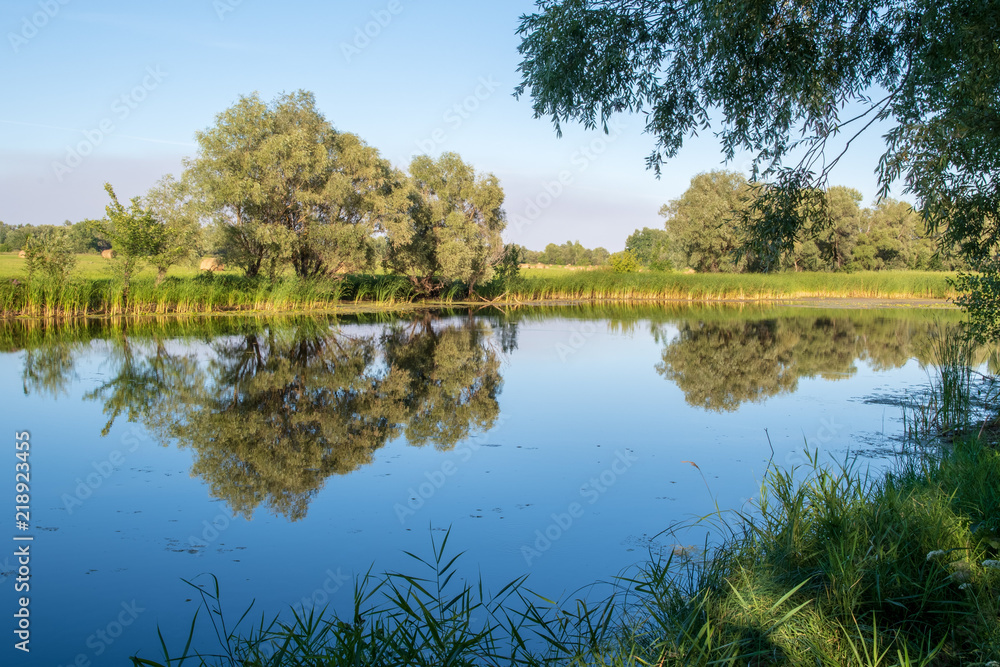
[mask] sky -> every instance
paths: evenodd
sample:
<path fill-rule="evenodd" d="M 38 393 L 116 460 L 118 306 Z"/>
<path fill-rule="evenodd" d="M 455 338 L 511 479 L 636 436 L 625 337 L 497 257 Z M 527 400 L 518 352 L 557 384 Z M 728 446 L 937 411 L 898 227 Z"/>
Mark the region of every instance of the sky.
<path fill-rule="evenodd" d="M 164 174 L 182 172 L 184 158 L 197 155 L 196 132 L 214 125 L 215 116 L 255 90 L 265 100 L 300 89 L 314 92 L 320 110 L 336 129 L 357 134 L 403 170 L 414 155 L 456 152 L 479 172 L 496 174 L 505 190 L 508 224 L 504 240 L 540 250 L 550 243 L 578 240 L 585 246 L 619 250 L 635 228 L 663 226 L 659 207 L 682 194 L 696 174 L 722 168 L 749 173 L 748 155 L 727 164 L 711 131 L 690 139 L 657 179 L 644 165 L 655 139 L 643 131 L 643 116 L 620 116 L 606 134 L 571 125 L 559 139 L 549 119 L 534 119 L 529 98 L 514 99 L 513 90 L 520 81 L 517 27 L 521 16 L 534 10 L 533 0 L 481 2 L 395 0 L 355 1 L 174 0 L 168 3 L 106 0 L 5 0 L 0 15 L 0 220 L 9 224 L 53 224 L 103 216 L 107 200 L 102 183 L 111 182 L 121 199 L 142 194 Z M 874 172 L 882 147 L 877 130 L 855 146 L 832 174 L 830 183 L 858 188 L 869 205 L 878 190 Z"/>

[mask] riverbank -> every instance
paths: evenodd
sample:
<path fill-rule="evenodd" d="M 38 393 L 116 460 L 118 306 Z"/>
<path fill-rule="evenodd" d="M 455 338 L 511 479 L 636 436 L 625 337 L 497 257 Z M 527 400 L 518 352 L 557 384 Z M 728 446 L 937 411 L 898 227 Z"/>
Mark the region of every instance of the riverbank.
<path fill-rule="evenodd" d="M 206 272 L 185 276 L 169 276 L 158 286 L 151 275 L 143 275 L 132 282 L 128 304 L 122 300 L 120 284 L 110 278 L 77 278 L 61 286 L 15 278 L 0 279 L 0 316 L 54 317 L 137 316 L 156 314 L 208 314 L 238 312 L 283 313 L 337 309 L 347 306 L 379 307 L 418 303 L 422 306 L 546 304 L 572 302 L 691 302 L 801 302 L 820 299 L 911 301 L 924 305 L 943 303 L 957 295 L 948 281 L 952 274 L 927 272 L 901 272 L 748 274 L 614 273 L 609 271 L 569 272 L 529 270 L 505 291 L 495 283 L 479 287 L 470 298 L 464 285 L 456 284 L 432 298 L 420 298 L 405 277 L 385 275 L 346 276 L 340 279 L 305 280 L 289 277 L 272 280 Z"/>

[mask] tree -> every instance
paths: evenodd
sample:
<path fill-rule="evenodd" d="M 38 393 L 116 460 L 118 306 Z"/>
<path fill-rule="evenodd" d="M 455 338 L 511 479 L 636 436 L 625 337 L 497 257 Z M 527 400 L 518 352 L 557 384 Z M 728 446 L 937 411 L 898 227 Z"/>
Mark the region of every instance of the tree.
<path fill-rule="evenodd" d="M 822 224 L 814 225 L 817 247 L 830 268 L 837 270 L 845 268 L 849 262 L 862 224 L 862 213 L 859 205 L 863 196 L 857 190 L 840 186 L 828 188 L 825 194 L 826 200 L 826 211 L 830 220 Z"/>
<path fill-rule="evenodd" d="M 98 253 L 110 248 L 110 244 L 107 240 L 102 238 L 96 233 L 96 229 L 92 221 L 88 220 L 83 220 L 76 223 L 65 222 L 63 227 L 68 227 L 71 240 L 75 253 Z"/>
<path fill-rule="evenodd" d="M 411 196 L 412 206 L 404 225 L 398 225 L 389 232 L 389 265 L 396 271 L 408 277 L 414 285 L 426 292 L 432 291 L 439 282 L 464 281 L 471 295 L 476 284 L 491 279 L 495 265 L 501 260 L 504 250 L 501 234 L 506 225 L 506 216 L 503 209 L 504 191 L 493 174 L 479 175 L 455 153 L 445 153 L 436 160 L 424 155 L 414 158 L 410 166 L 413 189 Z"/>
<path fill-rule="evenodd" d="M 626 240 L 625 249 L 633 252 L 641 265 L 655 270 L 668 270 L 673 267 L 669 255 L 669 234 L 664 230 L 645 227 L 641 230 L 637 229 Z"/>
<path fill-rule="evenodd" d="M 112 265 L 122 282 L 122 301 L 123 305 L 128 303 L 131 279 L 141 267 L 142 261 L 163 251 L 166 235 L 166 226 L 156 219 L 150 210 L 143 207 L 139 197 L 133 197 L 127 209 L 119 201 L 110 183 L 105 183 L 105 189 L 112 202 L 106 206 L 106 218 L 92 223 L 98 226 L 98 233 L 109 240 L 115 253 Z"/>
<path fill-rule="evenodd" d="M 316 108 L 313 94 L 302 90 L 265 104 L 256 93 L 240 99 L 234 106 L 218 115 L 215 126 L 197 134 L 199 156 L 187 164 L 223 231 L 222 246 L 230 262 L 242 267 L 247 276 L 255 276 L 263 269 L 274 277 L 279 266 L 290 261 L 299 277 L 314 277 L 369 265 L 375 256 L 370 243 L 374 233 L 386 233 L 395 225 L 402 225 L 408 205 L 402 175 L 355 135 L 337 132 Z"/>
<path fill-rule="evenodd" d="M 190 194 L 191 184 L 184 181 L 178 181 L 168 174 L 155 184 L 143 198 L 143 203 L 164 226 L 164 241 L 161 251 L 150 257 L 150 263 L 157 268 L 156 284 L 159 285 L 163 280 L 169 267 L 196 256 L 199 249 L 202 233 L 198 203 Z"/>
<path fill-rule="evenodd" d="M 745 244 L 771 268 L 791 247 L 804 222 L 801 197 L 822 187 L 841 154 L 825 154 L 833 136 L 843 134 L 842 150 L 878 119 L 892 124 L 877 172 L 883 196 L 898 178 L 914 196 L 929 232 L 941 231 L 943 240 L 971 261 L 982 263 L 995 254 L 1000 246 L 1000 63 L 995 29 L 1000 21 L 1000 4 L 989 0 L 754 0 L 676 0 L 540 0 L 539 12 L 523 17 L 520 27 L 523 77 L 516 94 L 530 90 L 535 116 L 551 116 L 558 132 L 565 121 L 606 128 L 614 113 L 644 112 L 647 130 L 657 141 L 646 163 L 658 172 L 663 161 L 676 155 L 687 136 L 709 128 L 712 113 L 719 117 L 717 132 L 727 161 L 744 149 L 754 156 L 753 180 L 774 181 L 744 216 L 750 231 Z"/>
<path fill-rule="evenodd" d="M 76 263 L 76 258 L 69 230 L 64 228 L 47 227 L 39 230 L 34 234 L 28 234 L 24 243 L 24 250 L 29 282 L 34 282 L 36 274 L 42 273 L 49 285 L 57 289 L 62 287 L 68 279 Z"/>
<path fill-rule="evenodd" d="M 699 271 L 716 272 L 737 270 L 733 255 L 740 243 L 739 231 L 734 219 L 746 208 L 750 195 L 750 186 L 740 173 L 721 171 L 713 171 L 695 176 L 687 189 L 680 198 L 671 201 L 660 209 L 660 215 L 666 218 L 665 224 L 669 245 L 679 256 L 680 262 Z"/>

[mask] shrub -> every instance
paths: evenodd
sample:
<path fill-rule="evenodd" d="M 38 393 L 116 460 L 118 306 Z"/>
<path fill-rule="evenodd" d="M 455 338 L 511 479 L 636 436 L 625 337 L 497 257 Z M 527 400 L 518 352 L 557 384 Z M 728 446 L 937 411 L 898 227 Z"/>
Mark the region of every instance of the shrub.
<path fill-rule="evenodd" d="M 638 271 L 640 267 L 639 261 L 635 254 L 630 250 L 617 252 L 612 254 L 610 258 L 610 264 L 614 273 L 630 273 Z"/>

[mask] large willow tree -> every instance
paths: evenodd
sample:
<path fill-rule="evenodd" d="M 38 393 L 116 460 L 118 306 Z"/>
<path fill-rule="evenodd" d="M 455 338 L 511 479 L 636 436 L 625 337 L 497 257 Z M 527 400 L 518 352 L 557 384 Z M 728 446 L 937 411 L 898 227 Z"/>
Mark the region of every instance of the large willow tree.
<path fill-rule="evenodd" d="M 373 258 L 372 237 L 378 233 L 389 233 L 405 220 L 409 201 L 402 183 L 406 178 L 356 135 L 336 131 L 317 109 L 313 94 L 302 90 L 265 103 L 254 92 L 218 115 L 214 126 L 196 134 L 200 154 L 188 163 L 191 179 L 198 184 L 210 210 L 221 225 L 223 245 L 230 262 L 243 268 L 249 277 L 264 270 L 273 275 L 280 266 L 290 261 L 298 276 L 309 277 L 367 267 Z"/>
<path fill-rule="evenodd" d="M 501 235 L 506 225 L 506 214 L 502 207 L 505 195 L 497 177 L 492 174 L 477 174 L 473 166 L 463 162 L 458 154 L 448 152 L 435 159 L 425 155 L 414 157 L 410 166 L 412 207 L 404 229 L 389 234 L 389 265 L 396 272 L 406 276 L 420 289 L 428 293 L 442 282 L 464 281 L 471 296 L 475 285 L 490 280 L 505 250 Z"/>

